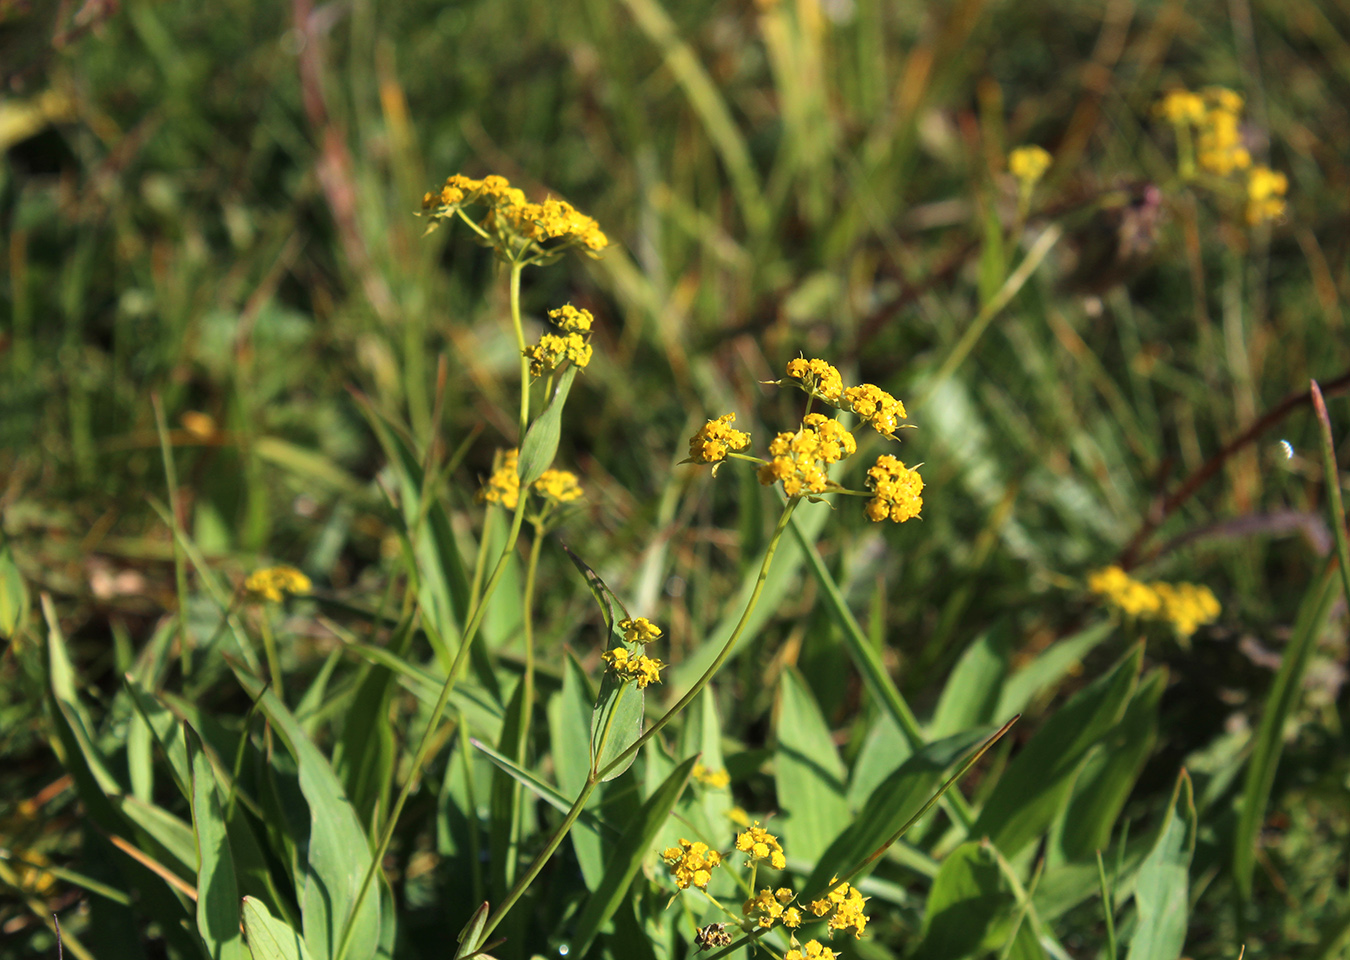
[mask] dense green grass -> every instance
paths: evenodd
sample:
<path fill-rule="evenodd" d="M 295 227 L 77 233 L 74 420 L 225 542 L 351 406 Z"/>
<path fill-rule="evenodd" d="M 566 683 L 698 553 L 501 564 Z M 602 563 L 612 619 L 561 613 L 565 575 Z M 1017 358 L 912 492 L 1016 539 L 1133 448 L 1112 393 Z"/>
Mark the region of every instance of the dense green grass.
<path fill-rule="evenodd" d="M 504 174 L 535 198 L 551 191 L 598 218 L 613 243 L 601 260 L 572 257 L 526 273 L 522 309 L 536 333 L 547 310 L 568 300 L 596 314 L 595 359 L 572 388 L 557 462 L 579 474 L 589 496 L 559 534 L 629 605 L 666 626 L 671 673 L 650 706 L 691 685 L 690 659 L 736 618 L 779 508 L 741 463 L 719 474 L 678 462 L 703 419 L 734 410 L 759 442 L 795 425 L 801 395 L 763 385 L 802 352 L 891 391 L 910 407 L 902 454 L 926 479 L 923 521 L 878 528 L 852 502 L 800 505 L 824 563 L 905 700 L 935 730 L 954 668 L 978 642 L 1010 674 L 1108 618 L 1083 592 L 1084 574 L 1117 560 L 1139 531 L 1140 576 L 1209 585 L 1224 611 L 1186 644 L 1150 628 L 1140 690 L 1157 697 L 1157 724 L 1117 725 L 1088 762 L 1143 744 L 1123 812 L 1076 828 L 1147 854 L 1184 765 L 1195 783 L 1198 819 L 1186 956 L 1340 956 L 1349 930 L 1345 600 L 1328 578 L 1325 626 L 1302 635 L 1294 626 L 1333 549 L 1317 423 L 1300 401 L 1191 490 L 1185 481 L 1282 399 L 1323 382 L 1343 466 L 1347 461 L 1347 255 L 1350 15 L 1319 3 L 829 3 L 483 2 L 326 5 L 128 1 L 96 23 L 0 3 L 1 126 L 0 221 L 7 267 L 0 288 L 0 527 L 29 602 L 0 655 L 0 849 L 108 884 L 136 906 L 0 858 L 0 952 L 19 957 L 53 949 L 48 912 L 97 956 L 192 956 L 194 931 L 165 931 L 152 902 L 182 900 L 112 847 L 59 735 L 61 690 L 78 695 L 114 777 L 192 824 L 159 751 L 127 745 L 132 718 L 124 672 L 198 707 L 202 738 L 283 755 L 221 652 L 234 649 L 208 580 L 230 589 L 273 560 L 304 568 L 317 588 L 276 618 L 287 698 L 323 751 L 356 749 L 344 720 L 372 675 L 342 640 L 388 645 L 440 678 L 447 665 L 421 631 L 398 632 L 428 571 L 400 549 L 409 488 L 362 410 L 377 410 L 427 463 L 455 465 L 432 491 L 471 569 L 484 513 L 472 498 L 497 449 L 516 443 L 516 352 L 502 267 L 460 227 L 423 237 L 420 196 L 451 172 Z M 857 666 L 824 577 L 790 566 L 762 624 L 713 684 L 735 802 L 760 817 L 786 806 L 782 782 L 785 701 L 816 704 L 851 780 L 847 808 L 856 813 L 895 731 Z M 451 730 L 402 816 L 388 863 L 400 914 L 399 956 L 442 956 L 482 897 L 502 899 L 501 806 L 465 800 L 455 770 L 492 771 Z M 1252 154 L 1290 177 L 1288 218 L 1248 231 L 1230 198 L 1177 180 L 1172 134 L 1151 109 L 1167 88 L 1215 84 L 1243 92 Z M 542 702 L 563 697 L 571 652 L 598 677 L 599 619 L 578 572 L 552 539 L 543 546 L 536 607 L 540 675 L 533 769 L 550 784 L 565 782 Z M 878 868 L 868 940 L 836 944 L 857 957 L 908 956 L 921 942 L 933 872 L 962 839 L 943 812 L 920 823 L 911 852 Z M 1035 688 L 1022 722 L 960 788 L 977 808 L 1076 692 L 1112 671 L 1141 631 L 1124 625 Z M 1278 758 L 1248 897 L 1234 877 L 1250 758 L 1288 649 L 1305 649 Z M 513 921 L 502 957 L 557 950 L 584 911 L 576 857 L 567 846 Z M 497 724 L 522 668 L 518 563 L 489 613 L 473 679 Z M 427 719 L 427 705 L 397 686 L 378 703 L 384 783 L 354 797 L 364 828 L 383 820 Z M 1047 867 L 1043 925 L 1073 958 L 1106 955 L 1095 865 L 1060 877 L 1095 891 L 1068 908 Z M 1160 185 L 1163 213 L 1146 260 L 1074 273 L 1113 232 L 1112 202 Z M 688 918 L 642 873 L 600 948 L 621 957 L 665 916 L 659 956 Z M 606 796 L 610 814 L 629 816 L 697 738 L 690 725 Z M 1022 143 L 1044 144 L 1056 160 L 1022 226 L 1003 157 Z M 962 337 L 1049 226 L 1066 234 L 977 340 Z M 61 689 L 48 658 L 56 623 L 79 679 Z M 528 806 L 523 852 L 533 855 L 558 817 Z M 1002 721 L 989 703 L 958 709 L 948 733 Z M 1055 837 L 1008 857 L 1026 884 Z M 167 484 L 154 401 L 167 425 L 177 489 Z M 154 754 L 154 784 L 136 783 L 136 748 Z M 1132 907 L 1119 913 L 1122 951 L 1137 923 Z M 197 560 L 174 548 L 171 508 Z M 11 118 L 48 115 L 9 137 Z M 266 865 L 286 875 L 280 840 Z M 0 609 L 21 591 L 7 574 Z"/>

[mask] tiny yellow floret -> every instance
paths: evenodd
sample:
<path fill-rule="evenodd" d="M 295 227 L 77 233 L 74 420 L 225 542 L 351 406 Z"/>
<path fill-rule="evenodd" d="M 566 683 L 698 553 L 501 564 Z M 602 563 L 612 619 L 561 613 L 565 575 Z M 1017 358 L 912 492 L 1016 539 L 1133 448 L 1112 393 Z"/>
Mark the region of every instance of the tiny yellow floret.
<path fill-rule="evenodd" d="M 737 836 L 735 844 L 737 850 L 748 854 L 751 860 L 768 860 L 773 868 L 781 870 L 786 868 L 785 856 L 779 840 L 756 821 L 748 829 Z"/>
<path fill-rule="evenodd" d="M 635 681 L 641 690 L 652 683 L 660 682 L 660 671 L 665 665 L 661 660 L 643 655 L 632 655 L 625 647 L 615 647 L 602 654 L 602 658 L 608 666 L 608 671 L 625 681 Z"/>
<path fill-rule="evenodd" d="M 899 421 L 906 418 L 907 414 L 903 403 L 884 390 L 873 384 L 863 384 L 844 391 L 843 397 L 852 411 L 866 421 L 879 433 L 888 437 L 894 437 L 894 431 L 900 426 Z"/>
<path fill-rule="evenodd" d="M 818 397 L 831 404 L 837 404 L 843 391 L 842 379 L 837 369 L 822 359 L 795 358 L 787 364 L 786 371 L 789 378 L 796 380 L 807 393 L 814 397 Z"/>
<path fill-rule="evenodd" d="M 721 855 L 703 842 L 693 842 L 681 837 L 678 847 L 669 847 L 660 854 L 669 868 L 678 887 L 682 890 L 692 885 L 705 890 L 711 878 L 712 870 L 721 863 Z"/>
<path fill-rule="evenodd" d="M 287 595 L 301 595 L 309 593 L 312 587 L 311 579 L 298 569 L 288 566 L 278 566 L 258 570 L 249 575 L 245 581 L 245 589 L 254 598 L 278 603 Z"/>
<path fill-rule="evenodd" d="M 1008 170 L 1018 180 L 1024 190 L 1029 191 L 1044 175 L 1051 165 L 1052 161 L 1051 154 L 1040 146 L 1030 145 L 1016 148 L 1010 152 L 1008 159 Z"/>
<path fill-rule="evenodd" d="M 802 427 L 795 433 L 782 432 L 770 443 L 769 452 L 772 458 L 759 469 L 758 476 L 760 483 L 767 486 L 781 480 L 786 496 L 793 497 L 823 494 L 829 487 L 828 466 L 856 452 L 856 443 L 851 433 L 838 421 L 813 413 L 804 417 Z"/>
<path fill-rule="evenodd" d="M 477 493 L 478 502 L 498 504 L 509 510 L 514 510 L 518 503 L 519 492 L 518 449 L 498 451 L 494 458 L 494 470 L 487 482 Z"/>
<path fill-rule="evenodd" d="M 619 627 L 624 633 L 625 642 L 633 644 L 639 643 L 648 644 L 662 637 L 664 633 L 660 628 L 645 617 L 629 618 L 619 621 Z"/>
<path fill-rule="evenodd" d="M 833 889 L 823 898 L 810 903 L 809 908 L 816 917 L 828 915 L 827 926 L 831 933 L 846 929 L 852 929 L 856 938 L 860 938 L 870 918 L 863 911 L 867 898 L 863 897 L 860 891 L 846 883 Z M 839 880 L 835 876 L 830 883 L 835 883 Z"/>
<path fill-rule="evenodd" d="M 731 424 L 735 422 L 736 414 L 730 413 L 714 420 L 710 420 L 693 436 L 689 440 L 689 455 L 688 462 L 703 464 L 711 464 L 723 461 L 730 453 L 745 449 L 750 443 L 750 434 L 732 428 Z"/>
<path fill-rule="evenodd" d="M 762 928 L 770 928 L 783 915 L 784 907 L 775 896 L 773 889 L 765 887 L 760 893 L 744 902 L 743 907 L 743 914 L 749 918 Z"/>
<path fill-rule="evenodd" d="M 560 504 L 575 501 L 584 495 L 578 479 L 575 474 L 564 470 L 548 469 L 533 484 L 534 489 L 546 499 Z"/>
<path fill-rule="evenodd" d="M 818 940 L 813 939 L 798 947 L 793 947 L 784 954 L 784 960 L 836 960 L 840 956 L 830 948 L 822 945 Z"/>
<path fill-rule="evenodd" d="M 923 480 L 916 470 L 907 467 L 898 459 L 889 455 L 881 455 L 874 466 L 868 469 L 866 484 L 874 495 L 864 508 L 866 514 L 874 523 L 889 519 L 898 523 L 918 516 L 922 507 Z"/>

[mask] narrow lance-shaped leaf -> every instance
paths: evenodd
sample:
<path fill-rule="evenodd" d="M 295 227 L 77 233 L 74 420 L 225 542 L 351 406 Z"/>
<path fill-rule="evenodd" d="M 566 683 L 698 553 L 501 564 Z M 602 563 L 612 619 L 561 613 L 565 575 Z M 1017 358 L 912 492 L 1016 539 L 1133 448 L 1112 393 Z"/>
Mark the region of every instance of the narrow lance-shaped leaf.
<path fill-rule="evenodd" d="M 1180 775 L 1153 848 L 1141 867 L 1136 881 L 1135 898 L 1138 919 L 1127 960 L 1173 960 L 1182 955 L 1187 927 L 1188 909 L 1188 873 L 1195 846 L 1197 821 L 1190 779 L 1184 769 Z"/>
<path fill-rule="evenodd" d="M 197 877 L 197 927 L 209 955 L 214 960 L 247 960 L 247 953 L 240 932 L 240 899 L 227 831 L 213 773 L 203 750 L 200 739 L 194 731 L 187 731 L 192 787 L 192 814 L 198 864 Z"/>

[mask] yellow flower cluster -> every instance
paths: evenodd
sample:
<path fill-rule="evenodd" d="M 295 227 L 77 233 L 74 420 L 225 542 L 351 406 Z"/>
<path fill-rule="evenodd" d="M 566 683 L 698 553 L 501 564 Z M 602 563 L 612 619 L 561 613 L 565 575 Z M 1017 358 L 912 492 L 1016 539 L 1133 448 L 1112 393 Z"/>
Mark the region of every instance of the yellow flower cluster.
<path fill-rule="evenodd" d="M 856 888 L 844 883 L 829 892 L 824 898 L 811 902 L 809 908 L 816 917 L 828 915 L 827 926 L 831 933 L 846 929 L 853 929 L 855 938 L 860 938 L 870 918 L 863 911 L 867 899 Z M 836 883 L 838 878 L 834 877 L 830 883 Z"/>
<path fill-rule="evenodd" d="M 641 690 L 652 683 L 660 682 L 660 671 L 665 665 L 661 660 L 643 655 L 632 655 L 625 647 L 619 646 L 602 653 L 602 658 L 608 666 L 609 672 L 626 681 L 635 681 Z"/>
<path fill-rule="evenodd" d="M 708 421 L 689 441 L 689 462 L 704 464 L 711 464 L 723 461 L 730 452 L 742 450 L 750 444 L 750 434 L 733 429 L 731 425 L 736 419 L 736 413 L 730 413 L 716 419 Z"/>
<path fill-rule="evenodd" d="M 544 498 L 559 504 L 575 501 L 583 496 L 583 491 L 575 474 L 564 470 L 548 469 L 533 484 L 534 489 Z"/>
<path fill-rule="evenodd" d="M 1169 622 L 1180 636 L 1189 637 L 1202 625 L 1214 621 L 1221 612 L 1221 604 L 1207 586 L 1188 583 L 1169 584 L 1164 582 L 1144 583 L 1133 578 L 1117 565 L 1093 572 L 1087 579 L 1088 589 L 1128 616 Z"/>
<path fill-rule="evenodd" d="M 791 902 L 795 896 L 792 890 L 785 888 L 780 888 L 776 891 L 766 887 L 757 895 L 744 901 L 742 913 L 761 928 L 769 928 L 784 915 L 785 905 Z"/>
<path fill-rule="evenodd" d="M 843 390 L 842 379 L 838 369 L 821 359 L 796 358 L 789 362 L 786 369 L 787 375 L 798 382 L 807 393 L 833 404 L 837 404 Z"/>
<path fill-rule="evenodd" d="M 624 641 L 631 644 L 648 644 L 662 637 L 664 633 L 661 629 L 646 618 L 640 617 L 638 618 L 628 618 L 620 621 L 619 626 L 624 632 Z"/>
<path fill-rule="evenodd" d="M 876 523 L 888 519 L 900 523 L 919 515 L 922 505 L 923 480 L 916 470 L 907 467 L 898 459 L 890 455 L 881 455 L 874 466 L 868 469 L 866 483 L 874 495 L 864 508 L 867 516 Z"/>
<path fill-rule="evenodd" d="M 1048 151 L 1039 146 L 1031 145 L 1018 147 L 1011 151 L 1008 157 L 1008 170 L 1018 182 L 1022 190 L 1029 193 L 1032 187 L 1040 180 L 1051 165 L 1052 158 Z"/>
<path fill-rule="evenodd" d="M 748 854 L 751 860 L 768 860 L 774 869 L 785 870 L 786 862 L 781 845 L 777 838 L 755 821 L 751 827 L 737 836 L 735 846 L 737 850 Z"/>
<path fill-rule="evenodd" d="M 828 466 L 856 452 L 856 441 L 839 421 L 814 413 L 804 418 L 802 427 L 796 433 L 782 432 L 770 443 L 769 451 L 772 459 L 761 467 L 758 474 L 760 483 L 767 486 L 779 481 L 783 483 L 784 492 L 790 497 L 824 493 L 828 489 L 829 479 L 826 471 Z"/>
<path fill-rule="evenodd" d="M 1225 88 L 1213 87 L 1203 91 L 1205 110 L 1203 118 L 1198 124 L 1197 161 L 1201 168 L 1221 176 L 1226 176 L 1235 171 L 1247 169 L 1251 164 L 1250 152 L 1242 145 L 1240 122 L 1243 100 L 1239 94 Z"/>
<path fill-rule="evenodd" d="M 560 247 L 579 245 L 594 253 L 608 246 L 608 240 L 594 219 L 581 213 L 565 201 L 550 197 L 539 203 L 528 202 L 523 191 L 510 185 L 506 178 L 494 175 L 477 180 L 458 173 L 448 178 L 440 191 L 425 193 L 422 207 L 438 220 L 452 217 L 469 204 L 487 206 L 488 212 L 478 227 L 491 236 L 496 244 L 509 251 L 516 251 L 522 243 L 542 244 L 547 241 L 560 240 Z"/>
<path fill-rule="evenodd" d="M 549 312 L 549 317 L 560 330 L 561 334 L 546 333 L 541 336 L 539 343 L 526 348 L 522 354 L 531 361 L 530 370 L 532 376 L 537 377 L 555 372 L 564 362 L 569 361 L 579 368 L 587 367 L 594 351 L 587 339 L 594 318 L 589 311 L 567 305 Z"/>
<path fill-rule="evenodd" d="M 879 433 L 890 438 L 894 438 L 894 432 L 899 426 L 899 420 L 907 418 L 907 414 L 903 403 L 887 392 L 873 384 L 863 384 L 844 391 L 843 397 L 853 412 L 864 419 Z"/>
<path fill-rule="evenodd" d="M 710 769 L 700 762 L 695 764 L 692 773 L 693 779 L 702 784 L 714 789 L 725 789 L 730 783 L 729 773 L 724 769 Z"/>
<path fill-rule="evenodd" d="M 487 482 L 477 493 L 478 502 L 498 504 L 509 510 L 514 510 L 518 503 L 519 492 L 518 449 L 512 449 L 505 451 L 499 451 L 494 458 L 494 469 Z"/>
<path fill-rule="evenodd" d="M 703 842 L 692 842 L 681 837 L 678 846 L 673 846 L 664 850 L 661 855 L 669 868 L 678 887 L 682 890 L 692 885 L 705 890 L 712 876 L 712 870 L 721 863 L 721 855 Z"/>
<path fill-rule="evenodd" d="M 1287 206 L 1284 197 L 1288 188 L 1288 177 L 1282 172 L 1275 172 L 1264 166 L 1256 166 L 1251 169 L 1248 179 L 1248 201 L 1246 209 L 1246 219 L 1250 225 L 1256 225 L 1267 220 L 1277 220 L 1284 216 Z"/>
<path fill-rule="evenodd" d="M 258 570 L 249 575 L 245 581 L 245 589 L 253 598 L 279 603 L 286 595 L 300 595 L 308 593 L 312 586 L 311 579 L 298 569 L 288 566 L 278 566 Z"/>
<path fill-rule="evenodd" d="M 803 945 L 788 950 L 784 955 L 784 960 L 835 960 L 839 956 L 830 947 L 825 947 L 818 941 L 813 939 L 808 941 Z"/>

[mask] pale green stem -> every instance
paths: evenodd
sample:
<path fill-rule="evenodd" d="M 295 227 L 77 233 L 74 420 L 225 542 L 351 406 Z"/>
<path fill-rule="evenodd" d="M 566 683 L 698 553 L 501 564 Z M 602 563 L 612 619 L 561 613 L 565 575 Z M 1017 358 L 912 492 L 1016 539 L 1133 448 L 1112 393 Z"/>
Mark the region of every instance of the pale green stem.
<path fill-rule="evenodd" d="M 606 772 L 624 761 L 638 750 L 692 701 L 700 693 L 727 658 L 740 638 L 760 598 L 774 555 L 799 500 L 791 499 L 787 504 L 766 550 L 754 589 L 739 622 L 716 659 L 688 692 L 627 749 L 600 771 L 592 771 L 576 800 L 549 840 L 508 894 L 488 918 L 473 949 L 479 949 L 541 871 L 572 827 Z"/>
<path fill-rule="evenodd" d="M 511 316 L 518 350 L 521 374 L 520 394 L 519 436 L 518 443 L 523 442 L 529 422 L 530 390 L 530 361 L 525 355 L 526 346 L 520 309 L 520 287 L 521 275 L 525 264 L 520 262 L 512 262 L 509 285 Z"/>
<path fill-rule="evenodd" d="M 535 667 L 532 607 L 543 535 L 542 527 L 537 527 L 529 553 L 523 599 L 524 670 L 522 680 L 521 712 L 515 759 L 522 769 L 525 765 L 535 693 Z M 512 816 L 508 852 L 505 862 L 505 878 L 508 883 L 514 881 L 516 854 L 519 843 L 520 819 L 519 814 L 524 785 L 517 779 L 513 785 Z"/>

